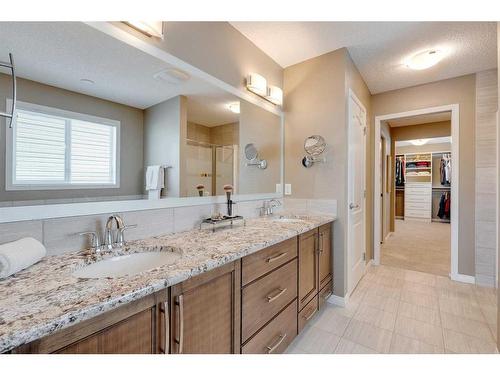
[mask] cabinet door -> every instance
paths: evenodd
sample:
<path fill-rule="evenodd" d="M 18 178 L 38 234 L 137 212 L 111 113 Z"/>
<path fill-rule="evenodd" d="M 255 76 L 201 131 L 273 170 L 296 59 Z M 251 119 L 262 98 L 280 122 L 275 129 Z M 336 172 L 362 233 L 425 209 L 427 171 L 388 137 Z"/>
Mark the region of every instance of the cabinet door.
<path fill-rule="evenodd" d="M 318 269 L 319 279 L 319 289 L 322 289 L 332 278 L 332 257 L 331 234 L 331 228 L 330 224 L 319 227 L 319 265 Z"/>
<path fill-rule="evenodd" d="M 240 308 L 240 261 L 238 261 L 192 278 L 171 288 L 171 352 L 177 354 L 199 354 L 234 353 L 239 352 Z"/>
<path fill-rule="evenodd" d="M 318 253 L 317 249 L 318 241 L 318 230 L 316 229 L 299 236 L 299 252 L 298 256 L 299 260 L 299 311 L 319 292 L 318 280 Z"/>
<path fill-rule="evenodd" d="M 91 336 L 68 346 L 56 352 L 59 354 L 149 354 L 153 353 L 153 327 L 154 309 L 150 308 L 132 316 L 127 319 Z"/>

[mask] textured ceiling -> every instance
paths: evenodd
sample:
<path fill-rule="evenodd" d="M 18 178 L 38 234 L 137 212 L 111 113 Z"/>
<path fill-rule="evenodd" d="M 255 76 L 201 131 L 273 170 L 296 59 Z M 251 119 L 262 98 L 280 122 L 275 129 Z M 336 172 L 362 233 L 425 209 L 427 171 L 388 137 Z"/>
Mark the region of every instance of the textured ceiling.
<path fill-rule="evenodd" d="M 373 94 L 400 88 L 408 87 L 485 70 L 496 68 L 496 22 L 233 22 L 230 23 L 279 64 L 283 67 L 289 66 L 340 48 L 346 47 L 364 79 Z M 429 69 L 421 71 L 414 71 L 407 68 L 404 63 L 405 59 L 414 54 L 432 48 L 443 49 L 447 55 L 440 63 Z"/>
<path fill-rule="evenodd" d="M 153 78 L 154 74 L 172 67 L 165 63 L 137 49 L 108 36 L 81 22 L 0 22 L 0 61 L 8 61 L 8 51 L 14 54 L 17 76 L 72 91 L 143 109 L 178 95 L 188 96 L 188 120 L 204 124 L 222 124 L 237 121 L 237 116 L 228 110 L 227 104 L 239 99 L 197 78 L 193 77 L 184 82 L 173 84 Z M 92 85 L 82 83 L 79 79 L 89 79 L 96 82 Z M 23 93 L 19 91 L 19 97 L 23 98 Z"/>

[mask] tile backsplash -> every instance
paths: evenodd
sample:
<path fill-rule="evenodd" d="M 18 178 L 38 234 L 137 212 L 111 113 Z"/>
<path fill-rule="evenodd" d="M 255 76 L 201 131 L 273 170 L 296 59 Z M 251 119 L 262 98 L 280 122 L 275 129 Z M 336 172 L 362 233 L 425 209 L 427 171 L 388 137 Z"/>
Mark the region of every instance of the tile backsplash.
<path fill-rule="evenodd" d="M 80 236 L 79 233 L 87 231 L 97 231 L 103 238 L 104 226 L 110 214 L 104 214 L 52 219 L 6 223 L 0 224 L 0 244 L 16 240 L 25 237 L 33 237 L 43 242 L 49 255 L 54 255 L 81 250 L 89 246 L 88 238 Z M 127 229 L 124 236 L 128 240 L 134 240 L 164 234 L 189 230 L 197 227 L 202 219 L 208 217 L 215 211 L 225 212 L 225 205 L 217 204 L 148 210 L 117 213 L 124 219 L 125 225 L 137 224 L 136 228 Z M 263 204 L 263 200 L 239 201 L 235 206 L 235 213 L 246 218 L 251 218 L 259 216 L 259 209 Z"/>

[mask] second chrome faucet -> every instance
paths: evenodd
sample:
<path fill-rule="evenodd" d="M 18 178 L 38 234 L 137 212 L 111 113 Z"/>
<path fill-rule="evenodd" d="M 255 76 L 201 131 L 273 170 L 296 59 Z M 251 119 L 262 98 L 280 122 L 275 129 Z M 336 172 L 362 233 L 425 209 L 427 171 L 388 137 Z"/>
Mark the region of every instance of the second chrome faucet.
<path fill-rule="evenodd" d="M 121 247 L 125 244 L 124 231 L 128 229 L 137 227 L 137 225 L 125 225 L 123 220 L 120 215 L 114 214 L 109 217 L 105 225 L 104 244 L 102 244 L 100 234 L 94 231 L 79 233 L 81 235 L 89 235 L 91 243 L 91 251 L 96 254 L 100 253 L 102 249 L 109 250 Z"/>

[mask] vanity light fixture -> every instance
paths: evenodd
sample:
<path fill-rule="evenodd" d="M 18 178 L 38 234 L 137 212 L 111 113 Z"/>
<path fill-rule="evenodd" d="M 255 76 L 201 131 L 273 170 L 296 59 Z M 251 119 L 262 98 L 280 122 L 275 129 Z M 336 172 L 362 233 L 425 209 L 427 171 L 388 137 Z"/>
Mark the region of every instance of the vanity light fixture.
<path fill-rule="evenodd" d="M 427 69 L 435 65 L 440 61 L 441 61 L 444 56 L 442 51 L 437 49 L 430 49 L 432 50 L 427 50 L 416 54 L 409 58 L 406 64 L 410 69 L 417 70 L 422 70 Z"/>
<path fill-rule="evenodd" d="M 227 105 L 227 106 L 230 111 L 236 114 L 239 114 L 240 112 L 240 102 L 234 102 Z"/>
<path fill-rule="evenodd" d="M 421 146 L 426 144 L 429 140 L 430 139 L 416 139 L 414 140 L 410 140 L 409 142 L 414 145 L 417 146 Z"/>
<path fill-rule="evenodd" d="M 262 76 L 256 73 L 251 73 L 247 76 L 246 85 L 247 89 L 252 92 L 264 98 L 267 94 L 267 80 Z"/>
<path fill-rule="evenodd" d="M 163 39 L 164 35 L 163 32 L 163 21 L 122 21 L 126 24 L 146 35 L 150 37 L 157 37 Z"/>
<path fill-rule="evenodd" d="M 277 105 L 281 106 L 283 102 L 283 92 L 279 87 L 275 86 L 268 86 L 267 88 L 267 92 L 266 99 L 272 103 L 276 105 Z"/>

